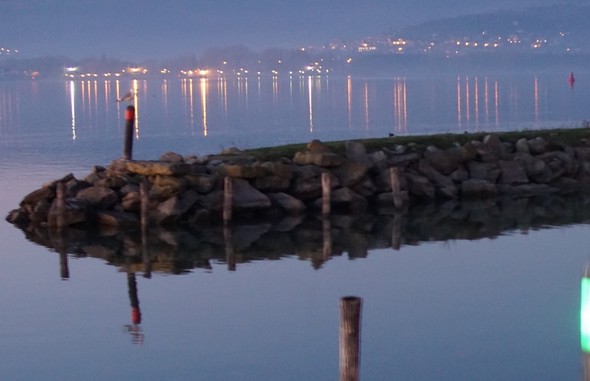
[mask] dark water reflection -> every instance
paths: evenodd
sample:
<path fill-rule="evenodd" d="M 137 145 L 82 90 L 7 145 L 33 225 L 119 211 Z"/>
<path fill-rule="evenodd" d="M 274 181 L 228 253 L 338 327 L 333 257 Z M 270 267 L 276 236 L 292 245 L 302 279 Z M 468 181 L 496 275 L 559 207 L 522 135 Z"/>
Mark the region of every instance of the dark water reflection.
<path fill-rule="evenodd" d="M 367 257 L 371 250 L 387 248 L 398 250 L 404 245 L 419 245 L 425 242 L 493 238 L 503 234 L 522 233 L 532 230 L 585 223 L 590 220 L 590 194 L 575 194 L 565 195 L 546 195 L 522 198 L 506 198 L 464 201 L 450 201 L 440 204 L 426 203 L 404 211 L 380 210 L 374 214 L 356 215 L 333 215 L 328 220 L 313 216 L 286 217 L 280 220 L 237 223 L 231 226 L 151 228 L 149 234 L 143 236 L 139 231 L 110 229 L 95 230 L 71 228 L 63 232 L 41 227 L 23 227 L 26 239 L 60 253 L 61 278 L 68 278 L 67 256 L 99 258 L 128 272 L 141 272 L 148 277 L 154 272 L 181 274 L 197 269 L 212 270 L 212 262 L 225 263 L 230 271 L 238 270 L 240 264 L 263 260 L 278 260 L 285 257 L 294 257 L 308 261 L 316 270 L 326 266 L 332 257 L 346 255 L 351 259 Z"/>

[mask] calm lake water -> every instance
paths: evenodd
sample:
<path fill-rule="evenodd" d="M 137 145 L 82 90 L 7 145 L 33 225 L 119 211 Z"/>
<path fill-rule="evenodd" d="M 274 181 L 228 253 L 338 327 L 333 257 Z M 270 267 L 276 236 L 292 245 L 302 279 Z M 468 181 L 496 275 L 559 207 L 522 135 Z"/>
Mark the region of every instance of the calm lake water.
<path fill-rule="evenodd" d="M 67 253 L 68 277 L 63 277 L 63 255 L 27 240 L 22 232 L 6 222 L 0 223 L 0 238 L 3 244 L 0 282 L 0 380 L 338 380 L 339 299 L 346 294 L 363 297 L 361 368 L 362 380 L 587 380 L 590 357 L 580 346 L 581 277 L 590 257 L 587 242 L 590 228 L 585 221 L 510 229 L 492 237 L 414 242 L 395 249 L 389 247 L 372 248 L 361 258 L 346 251 L 325 259 L 315 267 L 305 250 L 240 262 L 231 269 L 223 258 L 213 257 L 205 267 L 191 263 L 192 270 L 178 275 L 155 268 L 149 279 L 140 271 L 129 272 L 103 259 Z M 214 153 L 231 146 L 246 148 L 319 140 L 336 140 L 443 132 L 492 131 L 581 125 L 589 117 L 590 73 L 578 73 L 575 88 L 568 87 L 566 72 L 505 76 L 487 76 L 371 78 L 255 78 L 235 80 L 192 79 L 20 81 L 0 83 L 0 209 L 4 217 L 27 194 L 45 182 L 71 172 L 83 178 L 96 163 L 104 165 L 121 156 L 125 105 L 115 100 L 131 88 L 137 89 L 134 158 L 154 159 L 168 150 L 190 155 Z M 140 302 L 142 322 L 134 325 L 131 305 Z"/>

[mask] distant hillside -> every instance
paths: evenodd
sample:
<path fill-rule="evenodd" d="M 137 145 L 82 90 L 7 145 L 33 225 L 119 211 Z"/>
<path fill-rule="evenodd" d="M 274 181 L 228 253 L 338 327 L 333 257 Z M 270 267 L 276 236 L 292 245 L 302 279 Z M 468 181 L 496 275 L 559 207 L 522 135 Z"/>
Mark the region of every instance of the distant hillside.
<path fill-rule="evenodd" d="M 590 5 L 560 5 L 554 6 L 529 8 L 521 10 L 510 10 L 491 13 L 477 14 L 437 20 L 424 23 L 401 30 L 399 34 L 409 39 L 426 41 L 431 40 L 441 41 L 455 39 L 477 39 L 487 38 L 492 40 L 500 36 L 504 37 L 514 35 L 530 40 L 537 39 L 548 39 L 553 43 L 560 43 L 569 44 L 585 51 L 590 51 Z"/>

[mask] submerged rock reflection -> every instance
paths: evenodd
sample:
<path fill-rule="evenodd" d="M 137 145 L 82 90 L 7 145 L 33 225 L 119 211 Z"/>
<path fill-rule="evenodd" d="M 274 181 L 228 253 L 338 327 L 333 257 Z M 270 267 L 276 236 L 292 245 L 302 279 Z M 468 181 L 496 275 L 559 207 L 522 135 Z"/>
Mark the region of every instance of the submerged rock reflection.
<path fill-rule="evenodd" d="M 373 214 L 353 215 L 333 215 L 328 219 L 312 216 L 289 217 L 278 221 L 237 222 L 229 227 L 215 226 L 206 229 L 182 228 L 154 228 L 144 235 L 138 230 L 80 230 L 69 228 L 62 232 L 42 227 L 28 227 L 23 229 L 27 239 L 60 253 L 61 278 L 69 278 L 67 256 L 100 258 L 128 273 L 141 273 L 148 278 L 154 272 L 173 274 L 182 274 L 197 269 L 213 270 L 212 263 L 225 263 L 229 271 L 234 271 L 243 263 L 261 260 L 271 260 L 292 257 L 310 261 L 314 269 L 320 269 L 331 257 L 346 255 L 351 259 L 367 257 L 369 250 L 387 248 L 399 249 L 404 245 L 418 245 L 423 242 L 489 238 L 512 232 L 525 232 L 529 230 L 583 223 L 590 221 L 590 194 L 575 194 L 566 195 L 548 195 L 526 198 L 503 198 L 419 205 L 403 211 L 382 209 Z"/>

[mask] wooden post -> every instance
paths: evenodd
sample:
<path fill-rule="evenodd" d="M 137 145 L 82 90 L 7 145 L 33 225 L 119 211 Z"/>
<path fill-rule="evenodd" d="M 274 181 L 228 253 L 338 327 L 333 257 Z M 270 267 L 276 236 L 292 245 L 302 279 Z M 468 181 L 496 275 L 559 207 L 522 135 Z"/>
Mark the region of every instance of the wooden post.
<path fill-rule="evenodd" d="M 56 223 L 58 231 L 63 230 L 65 221 L 65 217 L 64 215 L 65 211 L 65 207 L 64 184 L 59 181 L 56 185 L 56 219 L 57 219 Z"/>
<path fill-rule="evenodd" d="M 360 368 L 360 328 L 362 301 L 361 297 L 350 296 L 341 298 L 340 304 L 340 346 L 339 351 L 340 381 L 358 381 Z"/>
<path fill-rule="evenodd" d="M 225 224 L 229 223 L 232 219 L 232 215 L 233 193 L 233 183 L 231 177 L 227 176 L 224 179 L 224 187 L 223 210 L 223 220 Z"/>
<path fill-rule="evenodd" d="M 400 172 L 401 172 L 400 168 L 396 167 L 390 167 L 390 177 L 391 187 L 393 199 L 394 208 L 399 209 L 403 207 L 403 201 L 401 193 L 400 176 Z"/>
<path fill-rule="evenodd" d="M 125 119 L 126 120 L 124 142 L 124 149 L 123 158 L 126 160 L 132 160 L 133 138 L 133 131 L 135 116 L 135 110 L 134 106 L 129 105 L 126 110 Z"/>
<path fill-rule="evenodd" d="M 326 216 L 330 215 L 331 211 L 331 178 L 330 173 L 326 172 L 321 173 L 322 196 L 322 216 Z"/>

